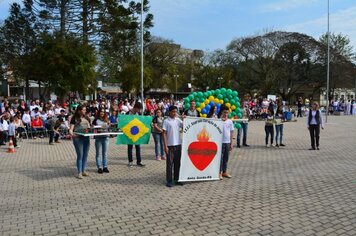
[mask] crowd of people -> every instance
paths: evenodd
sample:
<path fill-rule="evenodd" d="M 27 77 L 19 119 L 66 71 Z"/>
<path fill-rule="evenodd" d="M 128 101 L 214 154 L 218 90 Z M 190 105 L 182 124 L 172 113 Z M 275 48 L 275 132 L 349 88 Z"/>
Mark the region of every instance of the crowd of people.
<path fill-rule="evenodd" d="M 17 138 L 48 138 L 49 145 L 60 143 L 60 139 L 72 139 L 77 156 L 76 164 L 78 173 L 77 178 L 81 179 L 89 174 L 86 169 L 90 143 L 89 137 L 76 134 L 79 132 L 94 126 L 107 127 L 117 126 L 119 120 L 119 114 L 139 115 L 144 114 L 153 116 L 152 129 L 152 134 L 154 142 L 155 160 L 166 160 L 167 172 L 167 186 L 179 185 L 178 176 L 180 163 L 181 143 L 180 130 L 182 126 L 182 119 L 187 116 L 197 117 L 202 116 L 196 108 L 194 100 L 190 101 L 190 109 L 183 110 L 183 98 L 176 101 L 170 98 L 160 99 L 146 99 L 143 111 L 143 104 L 135 99 L 104 99 L 80 102 L 76 99 L 64 102 L 58 102 L 34 100 L 29 103 L 15 99 L 11 103 L 6 97 L 0 105 L 1 112 L 0 121 L 0 145 L 4 145 L 7 141 L 11 140 L 15 147 L 19 147 L 17 143 Z M 242 103 L 242 112 L 243 116 L 237 133 L 236 148 L 248 147 L 247 141 L 248 121 L 257 117 L 265 120 L 265 147 L 283 147 L 283 124 L 285 120 L 286 107 L 284 102 L 264 99 L 257 100 L 247 100 Z M 216 107 L 212 107 L 207 118 L 215 118 L 224 120 L 224 132 L 220 175 L 220 179 L 232 177 L 227 171 L 228 155 L 233 146 L 233 135 L 234 125 L 227 115 L 229 110 L 222 107 L 218 115 Z M 100 174 L 109 173 L 108 162 L 109 135 L 95 135 L 95 143 L 97 172 Z M 313 103 L 307 119 L 307 125 L 310 132 L 311 142 L 311 150 L 319 149 L 319 141 L 320 127 L 323 128 L 323 121 L 317 103 Z M 135 146 L 136 165 L 140 167 L 146 166 L 142 162 L 140 145 L 127 145 L 128 167 L 133 167 L 133 146 Z M 298 102 L 298 109 L 302 103 Z"/>

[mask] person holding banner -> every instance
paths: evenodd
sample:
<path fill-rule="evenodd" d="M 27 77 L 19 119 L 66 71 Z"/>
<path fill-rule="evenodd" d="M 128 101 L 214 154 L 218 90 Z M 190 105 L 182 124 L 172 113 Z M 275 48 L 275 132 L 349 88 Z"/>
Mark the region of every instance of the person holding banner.
<path fill-rule="evenodd" d="M 229 154 L 232 149 L 233 141 L 232 143 L 234 128 L 233 122 L 228 118 L 229 110 L 229 108 L 224 105 L 222 105 L 220 111 L 220 117 L 223 122 L 224 122 L 223 126 L 223 130 L 222 151 L 220 168 L 220 172 L 219 177 L 222 181 L 223 177 L 227 178 L 231 178 L 232 176 L 231 175 L 227 173 L 227 167 L 229 156 Z"/>
<path fill-rule="evenodd" d="M 131 115 L 141 115 L 141 111 L 143 107 L 141 102 L 136 102 L 133 108 L 126 114 Z M 136 153 L 136 162 L 137 166 L 142 167 L 146 166 L 140 162 L 142 161 L 141 154 L 141 146 L 139 145 L 135 145 Z M 128 144 L 128 159 L 129 163 L 128 165 L 129 167 L 133 167 L 133 146 L 132 144 Z"/>
<path fill-rule="evenodd" d="M 107 160 L 107 156 L 109 143 L 109 139 L 108 135 L 97 135 L 99 136 L 94 136 L 95 142 L 96 154 L 95 159 L 96 157 L 96 163 L 99 175 L 100 174 L 104 173 L 109 173 Z M 110 127 L 110 122 L 107 114 L 104 107 L 102 107 L 96 115 L 94 120 L 93 121 L 93 125 L 102 127 L 98 129 L 103 129 L 107 130 L 108 127 Z"/>
<path fill-rule="evenodd" d="M 70 122 L 70 126 L 69 133 L 73 138 L 73 143 L 76 151 L 77 157 L 76 165 L 78 173 L 76 177 L 81 180 L 85 176 L 89 176 L 87 172 L 85 171 L 87 166 L 87 160 L 90 144 L 90 140 L 88 136 L 74 135 L 74 132 L 78 132 L 81 133 L 88 129 L 91 125 L 90 120 L 86 113 L 86 106 L 79 105 L 76 110 Z"/>
<path fill-rule="evenodd" d="M 169 117 L 164 120 L 162 129 L 163 131 L 163 141 L 167 157 L 166 164 L 166 187 L 173 187 L 173 181 L 177 185 L 182 185 L 184 183 L 178 182 L 179 178 L 180 165 L 181 157 L 181 145 L 180 130 L 183 126 L 183 122 L 177 116 L 177 106 L 169 106 Z M 172 181 L 172 174 L 174 175 L 173 180 Z M 172 167 L 174 171 L 172 172 Z"/>

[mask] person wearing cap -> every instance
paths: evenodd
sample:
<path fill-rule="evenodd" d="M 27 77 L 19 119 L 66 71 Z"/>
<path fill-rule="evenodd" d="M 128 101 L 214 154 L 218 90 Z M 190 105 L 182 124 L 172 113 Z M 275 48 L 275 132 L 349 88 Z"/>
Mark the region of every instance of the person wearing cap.
<path fill-rule="evenodd" d="M 178 182 L 179 178 L 180 165 L 181 153 L 181 144 L 180 129 L 183 128 L 183 122 L 177 116 L 177 106 L 169 106 L 169 114 L 168 118 L 164 120 L 162 128 L 163 132 L 163 140 L 165 151 L 167 157 L 166 162 L 166 187 L 173 187 L 173 184 L 180 185 L 184 183 Z M 171 178 L 173 174 L 173 179 Z"/>

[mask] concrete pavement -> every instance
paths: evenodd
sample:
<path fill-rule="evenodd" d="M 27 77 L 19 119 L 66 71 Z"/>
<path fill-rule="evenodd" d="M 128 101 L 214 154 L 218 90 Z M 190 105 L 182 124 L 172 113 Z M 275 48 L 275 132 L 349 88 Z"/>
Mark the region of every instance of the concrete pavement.
<path fill-rule="evenodd" d="M 95 148 L 92 141 L 89 156 L 89 177 L 79 180 L 75 178 L 75 152 L 71 141 L 65 141 L 50 147 L 47 139 L 27 140 L 20 142 L 21 148 L 14 154 L 8 154 L 4 148 L 0 149 L 0 235 L 248 235 L 356 235 L 356 194 L 355 125 L 356 117 L 348 116 L 329 116 L 329 122 L 321 133 L 320 151 L 309 151 L 309 135 L 305 123 L 305 118 L 284 124 L 284 140 L 286 147 L 267 149 L 264 144 L 264 123 L 260 121 L 250 121 L 248 133 L 249 148 L 234 149 L 230 156 L 229 171 L 234 178 L 210 182 L 189 183 L 171 188 L 165 187 L 165 161 L 155 161 L 152 143 L 142 147 L 144 168 L 137 167 L 131 168 L 127 167 L 126 146 L 116 146 L 112 138 L 109 149 L 109 174 L 97 174 L 95 164 Z"/>

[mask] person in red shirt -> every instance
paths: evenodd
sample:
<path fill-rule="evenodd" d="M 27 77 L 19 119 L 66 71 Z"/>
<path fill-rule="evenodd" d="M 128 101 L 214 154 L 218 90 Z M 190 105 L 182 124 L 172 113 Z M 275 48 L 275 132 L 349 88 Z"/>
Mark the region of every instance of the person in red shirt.
<path fill-rule="evenodd" d="M 32 134 L 34 139 L 38 138 L 37 137 L 37 134 L 39 134 L 41 139 L 42 138 L 43 138 L 44 127 L 43 124 L 42 120 L 39 117 L 39 115 L 36 115 L 34 119 L 31 122 Z"/>

